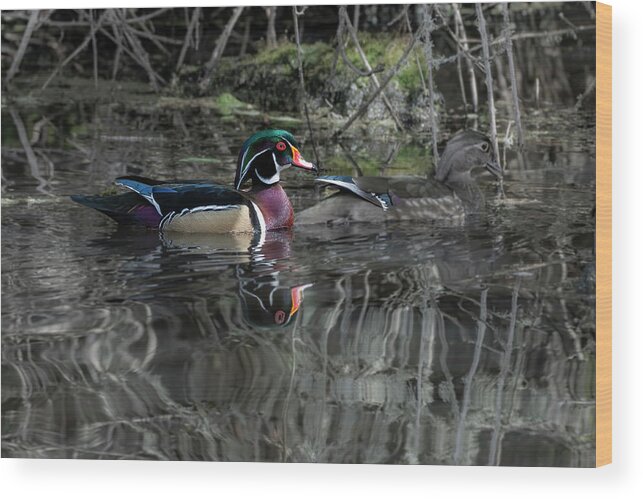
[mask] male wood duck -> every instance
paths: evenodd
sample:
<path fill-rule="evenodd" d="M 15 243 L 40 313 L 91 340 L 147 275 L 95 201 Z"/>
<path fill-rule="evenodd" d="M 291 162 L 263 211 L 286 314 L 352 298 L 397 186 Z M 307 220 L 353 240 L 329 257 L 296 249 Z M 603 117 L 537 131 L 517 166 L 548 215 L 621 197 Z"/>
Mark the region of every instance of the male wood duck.
<path fill-rule="evenodd" d="M 439 162 L 434 179 L 407 176 L 391 177 L 320 176 L 314 180 L 322 185 L 338 188 L 340 192 L 297 214 L 297 224 L 352 222 L 373 222 L 389 220 L 461 219 L 467 214 L 479 211 L 484 205 L 484 198 L 472 174 L 473 170 L 485 168 L 497 178 L 502 177 L 502 171 L 493 154 L 490 140 L 480 132 L 467 130 L 458 133 L 448 141 Z"/>
<path fill-rule="evenodd" d="M 121 224 L 140 225 L 157 228 L 162 231 L 221 234 L 230 233 L 264 233 L 268 230 L 287 228 L 293 225 L 294 212 L 287 195 L 279 184 L 281 171 L 291 166 L 314 172 L 318 171 L 316 166 L 302 157 L 297 142 L 291 133 L 283 130 L 264 130 L 253 135 L 244 142 L 239 154 L 235 179 L 233 188 L 203 181 L 179 181 L 170 183 L 136 176 L 127 176 L 116 179 L 115 184 L 130 188 L 133 192 L 110 196 L 72 196 L 72 200 L 95 209 L 107 215 Z M 250 190 L 240 190 L 247 181 L 251 182 Z"/>

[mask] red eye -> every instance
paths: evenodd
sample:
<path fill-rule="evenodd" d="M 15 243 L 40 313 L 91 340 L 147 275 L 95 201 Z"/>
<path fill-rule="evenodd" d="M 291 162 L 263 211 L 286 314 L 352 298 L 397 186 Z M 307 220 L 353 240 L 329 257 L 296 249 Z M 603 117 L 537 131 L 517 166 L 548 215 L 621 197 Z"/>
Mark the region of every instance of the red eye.
<path fill-rule="evenodd" d="M 286 318 L 286 313 L 282 310 L 277 310 L 274 315 L 274 322 L 278 325 L 279 325 L 283 324 Z"/>
<path fill-rule="evenodd" d="M 278 142 L 276 145 L 277 150 L 281 152 L 285 151 L 286 149 L 286 144 L 283 142 Z"/>

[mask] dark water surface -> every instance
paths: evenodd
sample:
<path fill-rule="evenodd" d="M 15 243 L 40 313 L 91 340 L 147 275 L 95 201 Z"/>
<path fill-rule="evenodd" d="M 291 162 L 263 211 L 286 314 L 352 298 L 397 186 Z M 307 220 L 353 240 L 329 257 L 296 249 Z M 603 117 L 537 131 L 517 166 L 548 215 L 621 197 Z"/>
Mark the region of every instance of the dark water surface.
<path fill-rule="evenodd" d="M 2 457 L 456 464 L 550 466 L 593 466 L 595 449 L 594 196 L 595 187 L 594 116 L 553 106 L 527 110 L 525 126 L 530 132 L 524 169 L 509 151 L 504 201 L 496 196 L 497 187 L 485 178 L 489 209 L 460 226 L 422 223 L 305 227 L 271 235 L 261 248 L 251 248 L 246 237 L 202 237 L 161 239 L 156 232 L 117 228 L 112 221 L 67 199 L 70 193 L 99 193 L 121 174 L 141 174 L 163 178 L 211 178 L 230 185 L 239 145 L 259 124 L 231 122 L 206 113 L 159 110 L 72 98 L 73 89 L 62 90 L 58 104 L 31 103 L 2 110 Z M 428 136 L 357 138 L 346 146 L 356 160 L 388 174 L 423 173 L 428 169 Z M 309 175 L 287 170 L 284 183 L 297 212 L 319 199 Z M 18 134 L 22 121 L 29 135 L 41 115 L 52 120 L 47 145 L 24 149 Z M 352 173 L 343 148 L 321 133 L 321 157 L 338 172 Z M 287 127 L 304 137 L 303 126 Z M 312 157 L 310 140 L 302 150 Z"/>

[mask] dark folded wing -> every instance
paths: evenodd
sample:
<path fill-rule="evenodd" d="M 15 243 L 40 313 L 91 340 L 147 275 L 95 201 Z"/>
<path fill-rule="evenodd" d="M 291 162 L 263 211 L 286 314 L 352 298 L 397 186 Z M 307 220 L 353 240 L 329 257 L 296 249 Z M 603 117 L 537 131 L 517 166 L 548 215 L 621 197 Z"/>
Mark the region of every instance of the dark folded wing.
<path fill-rule="evenodd" d="M 151 195 L 163 216 L 173 212 L 179 213 L 185 210 L 189 211 L 210 209 L 214 210 L 231 209 L 243 205 L 247 206 L 251 204 L 250 200 L 241 193 L 231 188 L 215 184 L 194 184 L 167 184 L 152 186 Z"/>

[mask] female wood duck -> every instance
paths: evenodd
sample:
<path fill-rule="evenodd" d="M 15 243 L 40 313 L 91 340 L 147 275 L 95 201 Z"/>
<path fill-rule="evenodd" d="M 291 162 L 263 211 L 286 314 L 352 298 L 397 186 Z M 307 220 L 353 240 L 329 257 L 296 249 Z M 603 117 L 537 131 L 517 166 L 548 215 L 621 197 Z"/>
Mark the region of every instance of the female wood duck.
<path fill-rule="evenodd" d="M 308 171 L 317 172 L 316 166 L 303 158 L 299 151 L 297 142 L 291 133 L 283 130 L 264 130 L 253 135 L 244 142 L 238 159 L 234 188 L 202 181 L 179 181 L 170 183 L 134 176 L 116 178 L 116 184 L 129 188 L 134 192 L 111 196 L 71 196 L 74 201 L 102 212 L 121 224 L 138 225 L 157 228 L 162 231 L 221 234 L 254 232 L 262 234 L 269 230 L 291 227 L 295 218 L 292 206 L 285 192 L 280 185 L 280 173 L 291 165 Z M 251 189 L 242 191 L 242 185 L 251 180 Z"/>
<path fill-rule="evenodd" d="M 297 215 L 297 224 L 307 224 L 335 222 L 373 222 L 389 220 L 444 219 L 462 219 L 466 214 L 478 211 L 484 206 L 484 198 L 472 175 L 473 170 L 485 168 L 497 178 L 502 177 L 502 171 L 493 155 L 490 139 L 477 131 L 462 131 L 449 140 L 439 162 L 434 179 L 407 176 L 399 177 L 373 177 L 321 176 L 315 180 L 323 185 L 338 188 L 339 192 Z"/>

